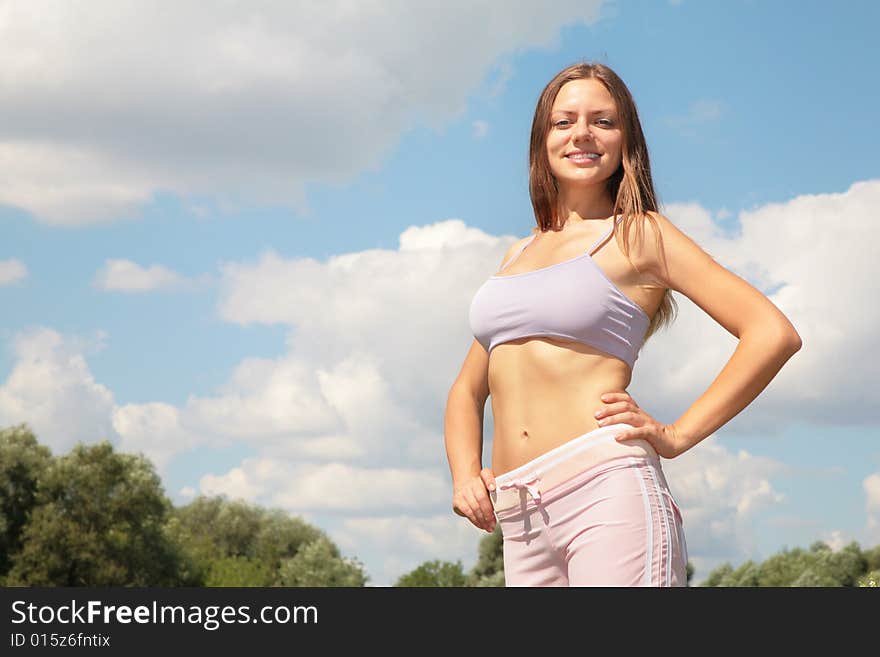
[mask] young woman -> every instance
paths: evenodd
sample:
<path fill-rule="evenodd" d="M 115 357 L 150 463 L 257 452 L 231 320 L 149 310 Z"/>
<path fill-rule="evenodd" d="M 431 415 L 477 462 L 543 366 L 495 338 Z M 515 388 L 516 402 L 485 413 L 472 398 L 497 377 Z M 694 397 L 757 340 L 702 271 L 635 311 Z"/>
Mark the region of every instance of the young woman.
<path fill-rule="evenodd" d="M 607 65 L 583 63 L 565 68 L 548 83 L 539 97 L 532 125 L 530 145 L 530 192 L 537 225 L 531 235 L 511 245 L 499 268 L 474 294 L 469 317 L 475 338 L 447 398 L 444 441 L 453 482 L 453 511 L 490 533 L 501 523 L 505 579 L 507 586 L 686 586 L 687 549 L 680 510 L 668 487 L 659 458 L 674 459 L 725 424 L 755 399 L 802 344 L 792 324 L 769 299 L 741 278 L 724 268 L 657 210 L 647 148 L 634 101 L 626 85 Z M 704 394 L 676 421 L 664 425 L 644 409 L 626 392 L 641 345 L 663 324 L 672 321 L 672 289 L 686 296 L 740 341 L 731 358 Z M 495 428 L 491 468 L 482 468 L 482 422 L 485 403 L 491 393 Z"/>

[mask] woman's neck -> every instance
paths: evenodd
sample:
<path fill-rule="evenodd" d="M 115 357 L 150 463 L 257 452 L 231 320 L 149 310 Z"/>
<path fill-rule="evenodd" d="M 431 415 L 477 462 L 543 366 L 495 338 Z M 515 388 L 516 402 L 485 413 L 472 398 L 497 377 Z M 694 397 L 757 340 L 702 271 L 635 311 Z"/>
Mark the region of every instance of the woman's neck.
<path fill-rule="evenodd" d="M 560 221 L 562 225 L 576 224 L 586 221 L 608 219 L 613 213 L 613 203 L 604 189 L 598 190 L 588 188 L 582 189 L 572 190 L 566 192 L 560 189 Z"/>

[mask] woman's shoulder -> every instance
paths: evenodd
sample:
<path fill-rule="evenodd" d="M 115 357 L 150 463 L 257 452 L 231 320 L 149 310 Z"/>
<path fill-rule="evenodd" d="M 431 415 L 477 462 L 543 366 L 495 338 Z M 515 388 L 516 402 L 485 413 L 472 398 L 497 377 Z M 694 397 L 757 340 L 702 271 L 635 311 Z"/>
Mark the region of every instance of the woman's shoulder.
<path fill-rule="evenodd" d="M 639 223 L 643 229 L 649 230 L 655 233 L 658 229 L 662 232 L 666 226 L 672 223 L 670 219 L 660 212 L 653 210 L 648 210 L 634 216 L 635 221 Z"/>
<path fill-rule="evenodd" d="M 648 252 L 653 252 L 653 248 L 656 243 L 672 232 L 678 230 L 670 219 L 658 211 L 648 210 L 630 217 L 630 225 L 637 230 L 633 232 L 629 231 L 628 241 L 631 249 L 635 248 L 641 251 L 648 247 Z M 636 234 L 639 239 L 635 238 Z"/>
<path fill-rule="evenodd" d="M 641 239 L 628 238 L 631 251 L 631 259 L 639 271 L 647 272 L 664 285 L 670 286 L 670 267 L 674 265 L 675 269 L 682 270 L 694 262 L 701 261 L 706 257 L 711 257 L 690 236 L 666 216 L 658 211 L 646 211 L 636 219 L 640 223 L 639 230 L 635 232 L 640 235 Z"/>
<path fill-rule="evenodd" d="M 658 211 L 645 211 L 641 218 L 642 226 L 646 242 L 651 245 L 659 241 L 665 255 L 669 255 L 670 250 L 665 246 L 668 242 L 670 246 L 679 245 L 685 241 L 695 246 L 694 240 L 689 235 L 666 216 Z"/>

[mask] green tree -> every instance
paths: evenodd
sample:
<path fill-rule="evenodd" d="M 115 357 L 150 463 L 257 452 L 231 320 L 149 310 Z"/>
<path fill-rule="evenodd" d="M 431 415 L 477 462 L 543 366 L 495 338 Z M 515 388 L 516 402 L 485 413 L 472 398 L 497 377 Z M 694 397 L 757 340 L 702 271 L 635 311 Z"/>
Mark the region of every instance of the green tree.
<path fill-rule="evenodd" d="M 393 586 L 400 587 L 466 587 L 466 579 L 460 559 L 454 563 L 437 560 L 423 563 L 412 571 L 400 577 Z"/>
<path fill-rule="evenodd" d="M 76 445 L 68 455 L 54 459 L 39 478 L 32 512 L 21 533 L 21 549 L 13 555 L 11 568 L 6 581 L 7 585 L 70 586 L 173 586 L 184 584 L 180 578 L 182 556 L 163 528 L 172 505 L 162 492 L 159 479 L 149 461 L 141 455 L 117 454 L 109 442 L 104 441 L 91 446 Z"/>
<path fill-rule="evenodd" d="M 278 586 L 307 587 L 327 586 L 332 587 L 364 587 L 368 580 L 361 563 L 356 559 L 347 559 L 342 557 L 337 547 L 324 535 L 300 549 L 294 557 L 282 561 L 277 583 Z"/>
<path fill-rule="evenodd" d="M 784 547 L 783 550 L 771 556 L 761 564 L 760 585 L 764 587 L 783 587 L 790 586 L 810 565 L 809 554 L 800 548 L 789 549 Z M 825 550 L 815 543 L 811 549 L 814 555 Z"/>
<path fill-rule="evenodd" d="M 205 586 L 212 587 L 241 587 L 268 586 L 274 579 L 275 574 L 266 563 L 251 558 L 239 556 L 219 557 L 210 560 L 210 569 L 207 574 Z"/>
<path fill-rule="evenodd" d="M 853 541 L 838 551 L 829 551 L 822 554 L 818 560 L 821 568 L 827 579 L 836 582 L 833 586 L 851 587 L 856 585 L 858 579 L 868 570 L 868 563 L 857 542 Z"/>
<path fill-rule="evenodd" d="M 207 586 L 272 586 L 277 580 L 282 561 L 296 555 L 301 547 L 324 536 L 320 530 L 281 510 L 267 510 L 240 500 L 230 501 L 220 496 L 209 497 L 200 496 L 187 505 L 174 510 L 167 529 L 198 567 L 198 574 Z"/>
<path fill-rule="evenodd" d="M 505 587 L 503 563 L 503 537 L 500 527 L 496 525 L 495 530 L 490 534 L 482 538 L 479 543 L 477 562 L 468 574 L 466 585 L 480 587 Z"/>
<path fill-rule="evenodd" d="M 863 554 L 866 560 L 866 566 L 869 571 L 880 570 L 880 543 L 872 548 L 864 551 Z"/>
<path fill-rule="evenodd" d="M 720 583 L 728 578 L 733 571 L 733 567 L 730 563 L 726 562 L 713 570 L 702 584 L 702 586 L 711 587 L 716 587 L 721 585 Z"/>
<path fill-rule="evenodd" d="M 300 548 L 326 536 L 320 529 L 308 524 L 299 517 L 292 516 L 280 509 L 263 510 L 260 526 L 255 537 L 253 554 L 254 558 L 263 563 L 275 574 L 279 571 L 282 561 L 296 556 Z"/>
<path fill-rule="evenodd" d="M 468 587 L 505 587 L 503 565 L 503 537 L 500 526 L 496 526 L 492 533 L 482 537 L 478 545 L 478 557 L 476 563 L 468 573 L 464 574 L 461 562 L 428 561 L 400 577 L 394 586 Z"/>
<path fill-rule="evenodd" d="M 21 536 L 23 528 L 27 524 L 36 501 L 36 493 L 38 481 L 52 461 L 51 451 L 46 447 L 40 445 L 30 428 L 25 423 L 16 426 L 0 430 L 0 581 L 4 578 L 11 566 L 12 556 L 21 549 Z"/>
<path fill-rule="evenodd" d="M 0 575 L 0 584 L 15 586 L 363 586 L 368 579 L 358 559 L 345 559 L 322 531 L 279 509 L 268 510 L 240 501 L 202 497 L 177 510 L 165 496 L 152 465 L 144 456 L 115 453 L 109 441 L 90 446 L 79 444 L 67 455 L 55 459 L 24 424 L 0 431 Z"/>
<path fill-rule="evenodd" d="M 832 587 L 841 585 L 828 574 L 817 570 L 812 567 L 808 567 L 799 574 L 799 576 L 789 585 L 792 587 Z"/>
<path fill-rule="evenodd" d="M 725 584 L 728 586 L 751 587 L 756 587 L 760 585 L 760 569 L 758 564 L 751 560 L 748 560 L 733 572 L 729 583 Z"/>
<path fill-rule="evenodd" d="M 870 567 L 877 554 L 877 548 L 863 552 L 855 540 L 836 552 L 823 541 L 816 541 L 806 550 L 799 548 L 790 549 L 784 548 L 758 565 L 749 560 L 735 571 L 727 562 L 713 571 L 703 585 L 708 586 L 758 586 L 781 587 L 846 587 L 870 585 Z"/>
<path fill-rule="evenodd" d="M 857 587 L 880 587 L 880 568 L 864 574 L 857 582 Z"/>

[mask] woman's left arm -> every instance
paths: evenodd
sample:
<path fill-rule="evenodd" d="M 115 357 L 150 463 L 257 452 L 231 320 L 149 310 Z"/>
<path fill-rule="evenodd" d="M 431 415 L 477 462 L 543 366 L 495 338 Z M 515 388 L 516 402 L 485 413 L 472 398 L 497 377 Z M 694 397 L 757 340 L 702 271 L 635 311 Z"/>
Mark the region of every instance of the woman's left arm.
<path fill-rule="evenodd" d="M 651 213 L 659 225 L 662 238 L 663 261 L 655 248 L 642 249 L 641 254 L 649 254 L 641 262 L 663 286 L 684 294 L 740 341 L 730 359 L 708 388 L 670 427 L 677 438 L 678 454 L 688 450 L 734 417 L 760 394 L 784 365 L 802 346 L 801 338 L 787 317 L 763 294 L 743 279 L 722 266 L 660 213 Z M 653 229 L 647 221 L 643 245 L 654 245 Z"/>

